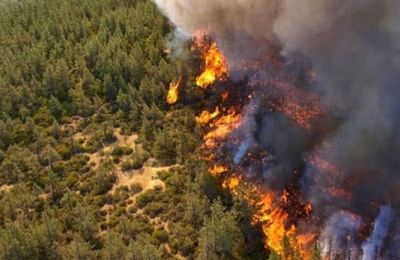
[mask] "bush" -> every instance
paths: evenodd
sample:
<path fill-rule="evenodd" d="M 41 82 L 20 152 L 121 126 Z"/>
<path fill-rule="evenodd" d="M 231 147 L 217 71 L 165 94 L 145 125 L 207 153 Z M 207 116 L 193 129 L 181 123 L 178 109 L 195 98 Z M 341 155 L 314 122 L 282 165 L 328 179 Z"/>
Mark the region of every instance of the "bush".
<path fill-rule="evenodd" d="M 86 156 L 81 155 L 73 157 L 70 161 L 69 161 L 65 163 L 65 171 L 68 172 L 74 171 L 76 172 L 87 173 L 90 169 L 90 167 L 86 165 L 90 158 Z"/>
<path fill-rule="evenodd" d="M 140 183 L 135 183 L 131 185 L 130 188 L 131 193 L 134 195 L 138 194 L 143 191 L 143 188 Z"/>
<path fill-rule="evenodd" d="M 133 149 L 129 147 L 118 147 L 114 148 L 112 152 L 112 156 L 120 157 L 125 155 L 129 155 L 133 153 Z"/>
<path fill-rule="evenodd" d="M 115 209 L 115 214 L 116 216 L 120 216 L 126 214 L 126 208 L 121 206 L 118 206 L 116 210 Z"/>
<path fill-rule="evenodd" d="M 6 156 L 4 152 L 0 149 L 0 162 L 1 164 L 3 160 L 4 160 Z"/>
<path fill-rule="evenodd" d="M 118 188 L 118 191 L 126 193 L 130 192 L 129 191 L 129 187 L 125 185 L 121 186 Z"/>
<path fill-rule="evenodd" d="M 57 174 L 57 175 L 61 175 L 63 174 L 65 170 L 65 166 L 63 161 L 58 161 L 53 163 L 52 168 L 53 172 Z"/>
<path fill-rule="evenodd" d="M 102 145 L 101 140 L 98 139 L 94 137 L 92 137 L 85 143 L 87 144 L 83 147 L 83 151 L 89 153 L 93 153 L 101 149 L 102 147 Z"/>
<path fill-rule="evenodd" d="M 109 144 L 113 143 L 117 140 L 115 136 L 114 135 L 113 131 L 111 129 L 107 129 L 104 133 L 103 138 L 104 139 L 102 139 L 104 143 Z"/>
<path fill-rule="evenodd" d="M 62 143 L 56 146 L 56 152 L 65 160 L 69 159 L 72 155 L 72 151 L 70 147 L 63 143 Z"/>
<path fill-rule="evenodd" d="M 102 207 L 107 204 L 108 200 L 107 202 L 107 197 L 105 195 L 102 195 L 94 197 L 96 198 L 95 202 L 97 206 L 101 208 Z"/>
<path fill-rule="evenodd" d="M 149 217 L 153 218 L 157 216 L 163 212 L 165 211 L 166 207 L 167 206 L 162 203 L 158 202 L 152 202 L 146 206 L 145 212 Z"/>
<path fill-rule="evenodd" d="M 169 236 L 167 232 L 163 229 L 157 229 L 159 230 L 154 230 L 153 234 L 152 235 L 153 238 L 157 240 L 160 244 L 167 243 L 169 238 Z"/>
<path fill-rule="evenodd" d="M 196 231 L 190 226 L 184 226 L 186 225 L 175 225 L 173 228 L 173 233 L 170 238 L 170 244 L 174 251 L 179 251 L 183 256 L 187 256 L 193 254 L 195 250 L 196 246 L 196 242 L 198 235 Z"/>
<path fill-rule="evenodd" d="M 138 211 L 138 207 L 136 205 L 132 205 L 132 206 L 128 208 L 128 212 L 132 214 L 134 214 Z"/>
<path fill-rule="evenodd" d="M 66 177 L 65 182 L 68 188 L 72 189 L 74 187 L 78 184 L 79 180 L 79 176 L 76 172 L 72 172 Z"/>
<path fill-rule="evenodd" d="M 164 188 L 163 187 L 162 185 L 156 185 L 154 188 L 154 190 L 158 192 L 162 192 Z"/>
<path fill-rule="evenodd" d="M 121 161 L 119 157 L 113 157 L 113 161 L 115 164 L 119 164 Z"/>
<path fill-rule="evenodd" d="M 137 170 L 142 168 L 145 162 L 149 159 L 150 156 L 146 151 L 140 150 L 136 152 L 131 156 L 130 160 L 128 160 L 124 163 L 125 165 L 124 167 L 128 170 Z"/>
<path fill-rule="evenodd" d="M 118 217 L 114 216 L 111 216 L 109 219 L 108 223 L 107 224 L 109 228 L 113 228 L 117 226 L 119 224 L 119 220 Z"/>
<path fill-rule="evenodd" d="M 127 171 L 133 170 L 134 168 L 133 162 L 129 160 L 125 161 L 121 164 L 121 170 L 126 172 Z"/>
<path fill-rule="evenodd" d="M 136 203 L 139 208 L 143 208 L 149 203 L 155 200 L 156 195 L 153 190 L 150 190 L 138 196 L 136 200 Z"/>

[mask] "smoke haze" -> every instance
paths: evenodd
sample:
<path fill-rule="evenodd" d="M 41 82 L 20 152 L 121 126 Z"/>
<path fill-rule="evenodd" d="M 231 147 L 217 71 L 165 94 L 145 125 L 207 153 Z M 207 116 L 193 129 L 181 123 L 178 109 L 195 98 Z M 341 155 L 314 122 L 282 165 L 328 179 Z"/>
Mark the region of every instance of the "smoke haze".
<path fill-rule="evenodd" d="M 261 175 L 267 185 L 279 190 L 283 188 L 302 161 L 305 165 L 300 182 L 305 197 L 312 202 L 317 214 L 323 217 L 324 222 L 321 234 L 324 253 L 335 249 L 341 256 L 348 253 L 340 251 L 347 236 L 351 233 L 351 260 L 363 255 L 363 259 L 391 258 L 400 245 L 398 237 L 387 230 L 389 225 L 400 222 L 395 211 L 400 208 L 400 197 L 398 193 L 400 186 L 400 55 L 400 1 L 392 0 L 218 0 L 211 1 L 196 0 L 153 0 L 180 30 L 190 35 L 199 30 L 206 30 L 212 33 L 224 53 L 231 68 L 231 79 L 249 79 L 249 86 L 258 97 L 271 96 L 268 82 L 278 79 L 276 71 L 270 70 L 266 64 L 263 72 L 241 70 L 241 61 L 258 61 L 271 54 L 279 55 L 285 59 L 285 73 L 297 79 L 290 82 L 298 88 L 309 91 L 320 98 L 325 111 L 337 121 L 334 129 L 315 145 L 315 140 L 281 114 L 271 114 L 266 107 L 268 102 L 261 98 L 251 101 L 245 112 L 245 121 L 235 133 L 235 138 L 242 140 L 240 145 L 232 149 L 232 158 L 238 165 L 249 149 L 260 146 L 274 154 L 273 164 L 263 162 Z M 311 163 L 309 159 L 321 155 L 337 167 L 337 175 L 330 171 L 323 171 Z M 361 243 L 355 236 L 359 228 L 375 223 L 375 227 L 369 229 L 370 239 Z M 304 64 L 310 64 L 315 78 L 303 84 L 298 75 L 305 74 Z M 352 192 L 349 196 L 333 196 L 325 191 L 333 187 L 342 192 Z M 350 211 L 357 216 L 352 218 L 346 211 Z M 395 231 L 400 229 L 396 224 Z"/>

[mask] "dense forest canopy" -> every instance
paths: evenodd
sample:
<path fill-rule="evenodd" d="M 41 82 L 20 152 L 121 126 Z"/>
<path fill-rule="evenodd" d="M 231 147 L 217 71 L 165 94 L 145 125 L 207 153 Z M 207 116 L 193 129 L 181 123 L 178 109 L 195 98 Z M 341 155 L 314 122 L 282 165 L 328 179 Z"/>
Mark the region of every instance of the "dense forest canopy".
<path fill-rule="evenodd" d="M 208 175 L 206 163 L 199 159 L 198 148 L 201 144 L 202 129 L 196 125 L 194 118 L 204 105 L 202 95 L 213 95 L 199 91 L 194 85 L 191 64 L 196 64 L 196 56 L 189 62 L 176 57 L 170 58 L 165 47 L 165 39 L 172 31 L 171 26 L 150 0 L 0 0 L 0 259 L 7 259 L 220 259 L 266 259 L 269 255 L 264 249 L 260 228 L 250 224 L 251 209 L 239 199 L 234 199 L 220 187 L 218 180 Z M 171 107 L 166 102 L 167 86 L 182 75 L 183 85 L 180 102 Z M 292 249 L 286 244 L 288 253 Z"/>

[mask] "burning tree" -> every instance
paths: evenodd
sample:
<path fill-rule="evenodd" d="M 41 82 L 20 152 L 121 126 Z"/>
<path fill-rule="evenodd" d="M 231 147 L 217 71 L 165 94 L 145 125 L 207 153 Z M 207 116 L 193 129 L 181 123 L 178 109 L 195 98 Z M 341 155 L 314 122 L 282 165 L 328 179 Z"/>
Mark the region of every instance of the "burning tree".
<path fill-rule="evenodd" d="M 368 2 L 352 4 L 330 0 L 320 3 L 307 0 L 300 6 L 294 1 L 217 1 L 207 4 L 199 0 L 186 1 L 178 0 L 171 2 L 156 0 L 157 4 L 182 31 L 193 36 L 193 51 L 201 54 L 203 61 L 200 74 L 193 79 L 206 93 L 208 107 L 195 118 L 205 130 L 203 150 L 205 159 L 210 163 L 209 172 L 220 179 L 223 186 L 237 196 L 245 186 L 244 200 L 254 207 L 253 224 L 262 226 L 266 247 L 272 252 L 271 257 L 287 259 L 317 259 L 321 257 L 329 259 L 375 259 L 395 256 L 400 241 L 396 232 L 400 230 L 400 221 L 395 209 L 399 208 L 399 197 L 396 192 L 400 186 L 398 153 L 400 149 L 396 130 L 399 92 L 397 86 L 400 79 L 397 72 L 400 67 L 393 57 L 398 51 L 397 36 L 391 28 L 398 25 L 398 9 L 387 8 L 397 6 L 392 0 L 383 4 Z M 394 93 L 392 98 L 384 93 Z M 343 12 L 336 12 L 339 5 Z M 206 27 L 209 35 L 203 34 Z M 321 15 L 314 15 L 316 9 Z"/>

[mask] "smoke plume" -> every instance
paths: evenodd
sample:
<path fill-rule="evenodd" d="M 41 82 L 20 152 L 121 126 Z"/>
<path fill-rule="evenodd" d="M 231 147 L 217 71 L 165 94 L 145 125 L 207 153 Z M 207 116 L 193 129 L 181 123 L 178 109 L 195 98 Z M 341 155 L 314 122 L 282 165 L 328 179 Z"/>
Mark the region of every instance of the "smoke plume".
<path fill-rule="evenodd" d="M 398 216 L 393 212 L 400 208 L 400 197 L 398 193 L 400 186 L 400 72 L 400 0 L 262 0 L 153 0 L 179 29 L 189 35 L 199 30 L 206 30 L 212 33 L 224 53 L 231 68 L 230 80 L 247 82 L 242 88 L 250 89 L 257 98 L 250 101 L 244 110 L 244 123 L 231 135 L 235 141 L 228 145 L 234 163 L 262 179 L 265 185 L 277 190 L 283 190 L 293 178 L 293 172 L 302 171 L 301 175 L 297 181 L 304 197 L 311 202 L 317 215 L 323 220 L 320 224 L 322 247 L 325 255 L 333 253 L 351 258 L 362 255 L 363 259 L 375 259 L 396 253 L 400 245 L 398 236 L 387 229 L 392 222 L 395 230 L 400 230 Z M 313 122 L 310 131 L 303 130 L 309 126 L 291 120 L 278 109 L 271 113 L 271 100 L 300 103 L 304 106 L 313 104 L 314 95 L 319 98 L 326 117 L 317 122 Z M 252 150 L 264 150 L 269 152 L 262 160 L 244 166 L 245 155 Z M 257 63 L 257 69 L 244 68 L 244 62 Z M 277 60 L 281 64 L 278 69 L 269 63 Z M 313 96 L 299 95 L 304 91 Z M 275 84 L 282 81 L 287 85 Z M 362 232 L 366 237 L 359 237 Z"/>

